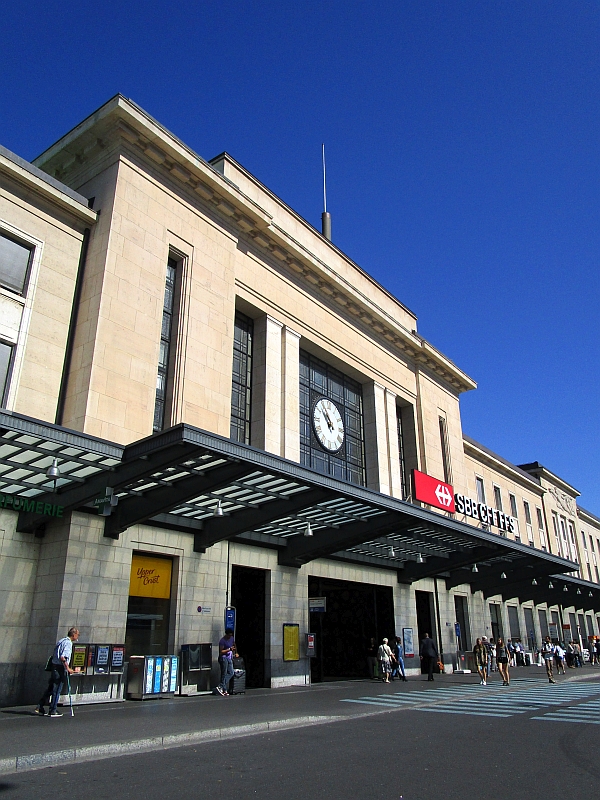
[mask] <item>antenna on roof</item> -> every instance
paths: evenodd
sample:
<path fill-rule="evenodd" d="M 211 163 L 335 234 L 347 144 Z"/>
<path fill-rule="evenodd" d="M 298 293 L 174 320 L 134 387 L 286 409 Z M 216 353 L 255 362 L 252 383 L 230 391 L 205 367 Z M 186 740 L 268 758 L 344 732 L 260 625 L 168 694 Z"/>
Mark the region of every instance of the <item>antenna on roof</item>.
<path fill-rule="evenodd" d="M 322 147 L 322 157 L 323 179 L 323 201 L 324 209 L 322 215 L 322 234 L 327 240 L 331 241 L 331 214 L 327 210 L 326 181 L 325 147 L 323 142 Z"/>

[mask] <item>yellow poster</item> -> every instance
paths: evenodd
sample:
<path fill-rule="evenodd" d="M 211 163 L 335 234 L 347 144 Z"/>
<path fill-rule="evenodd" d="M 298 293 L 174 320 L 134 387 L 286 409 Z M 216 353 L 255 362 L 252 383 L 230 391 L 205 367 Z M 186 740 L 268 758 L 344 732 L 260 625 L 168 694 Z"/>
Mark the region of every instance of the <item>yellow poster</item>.
<path fill-rule="evenodd" d="M 299 624 L 283 624 L 283 661 L 298 661 L 300 657 L 299 652 Z"/>
<path fill-rule="evenodd" d="M 171 591 L 171 581 L 172 563 L 171 559 L 139 554 L 133 554 L 132 559 L 129 596 L 169 599 Z"/>

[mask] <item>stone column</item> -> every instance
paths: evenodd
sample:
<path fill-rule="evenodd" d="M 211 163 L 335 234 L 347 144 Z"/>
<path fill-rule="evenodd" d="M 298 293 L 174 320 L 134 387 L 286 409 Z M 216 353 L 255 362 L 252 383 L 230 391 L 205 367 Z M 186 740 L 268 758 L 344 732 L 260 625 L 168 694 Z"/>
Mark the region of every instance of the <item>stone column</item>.
<path fill-rule="evenodd" d="M 299 352 L 300 334 L 285 326 L 283 330 L 282 347 L 282 395 L 281 399 L 282 411 L 282 443 L 281 456 L 296 462 L 300 462 L 300 416 L 299 401 L 300 397 L 299 388 Z"/>
<path fill-rule="evenodd" d="M 398 409 L 396 403 L 397 398 L 396 394 L 385 388 L 386 429 L 388 444 L 389 476 L 389 493 L 394 497 L 402 499 L 402 489 L 400 467 L 400 459 L 398 437 Z"/>
<path fill-rule="evenodd" d="M 367 474 L 367 487 L 397 497 L 401 497 L 401 490 L 396 403 L 396 395 L 380 384 L 374 382 L 363 387 L 364 422 L 365 428 L 365 451 Z"/>
<path fill-rule="evenodd" d="M 254 323 L 254 363 L 251 429 L 251 444 L 256 447 L 278 455 L 281 455 L 282 403 L 282 323 L 267 315 Z"/>

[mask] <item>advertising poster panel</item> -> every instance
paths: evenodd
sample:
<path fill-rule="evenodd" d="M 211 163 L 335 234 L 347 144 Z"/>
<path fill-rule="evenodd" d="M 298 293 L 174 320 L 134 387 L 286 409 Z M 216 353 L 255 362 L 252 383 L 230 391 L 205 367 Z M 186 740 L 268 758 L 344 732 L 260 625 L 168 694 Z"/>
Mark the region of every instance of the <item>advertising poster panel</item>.
<path fill-rule="evenodd" d="M 103 674 L 109 672 L 109 663 L 110 645 L 98 645 L 96 650 L 95 667 L 95 674 Z"/>
<path fill-rule="evenodd" d="M 169 693 L 171 661 L 170 657 L 165 657 L 163 663 L 162 681 L 161 690 L 162 693 Z"/>
<path fill-rule="evenodd" d="M 154 669 L 155 661 L 154 657 L 148 657 L 146 660 L 146 673 L 144 677 L 144 694 L 153 694 L 154 676 Z"/>
<path fill-rule="evenodd" d="M 170 682 L 169 691 L 174 693 L 176 691 L 177 683 L 178 664 L 178 660 L 179 660 L 177 656 L 173 656 L 171 659 Z"/>
<path fill-rule="evenodd" d="M 156 657 L 155 662 L 154 680 L 154 684 L 152 692 L 156 694 L 160 693 L 162 684 L 162 677 L 163 661 L 162 657 Z"/>
<path fill-rule="evenodd" d="M 283 661 L 297 661 L 300 659 L 299 644 L 299 624 L 283 624 Z"/>
<path fill-rule="evenodd" d="M 402 631 L 403 636 L 404 658 L 414 658 L 415 654 L 414 649 L 413 628 L 403 628 Z"/>

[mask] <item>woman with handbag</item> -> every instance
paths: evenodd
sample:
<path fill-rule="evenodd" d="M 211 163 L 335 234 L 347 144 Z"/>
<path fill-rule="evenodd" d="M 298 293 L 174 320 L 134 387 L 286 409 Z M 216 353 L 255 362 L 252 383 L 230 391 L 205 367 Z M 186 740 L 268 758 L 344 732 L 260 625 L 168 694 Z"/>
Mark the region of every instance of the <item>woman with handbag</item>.
<path fill-rule="evenodd" d="M 388 638 L 383 638 L 382 643 L 378 649 L 378 659 L 381 678 L 384 683 L 390 683 L 390 676 L 392 669 L 392 661 L 393 655 L 388 643 Z"/>
<path fill-rule="evenodd" d="M 503 679 L 503 685 L 508 686 L 510 682 L 509 671 L 510 652 L 502 637 L 498 637 L 496 644 L 496 658 L 498 666 L 498 669 Z"/>

